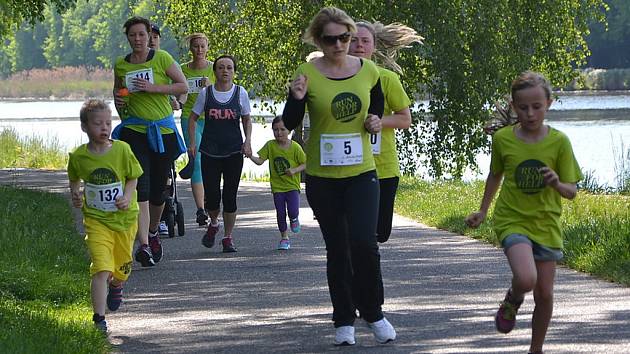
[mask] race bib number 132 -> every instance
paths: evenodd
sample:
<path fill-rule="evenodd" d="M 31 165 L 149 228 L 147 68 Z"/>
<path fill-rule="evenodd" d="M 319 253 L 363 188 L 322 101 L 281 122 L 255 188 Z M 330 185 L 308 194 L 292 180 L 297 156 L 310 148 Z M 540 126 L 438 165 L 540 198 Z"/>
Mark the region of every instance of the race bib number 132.
<path fill-rule="evenodd" d="M 118 210 L 115 204 L 117 198 L 123 195 L 122 182 L 116 182 L 105 185 L 97 185 L 86 183 L 84 192 L 85 194 L 86 203 L 89 207 L 103 211 L 113 212 Z"/>

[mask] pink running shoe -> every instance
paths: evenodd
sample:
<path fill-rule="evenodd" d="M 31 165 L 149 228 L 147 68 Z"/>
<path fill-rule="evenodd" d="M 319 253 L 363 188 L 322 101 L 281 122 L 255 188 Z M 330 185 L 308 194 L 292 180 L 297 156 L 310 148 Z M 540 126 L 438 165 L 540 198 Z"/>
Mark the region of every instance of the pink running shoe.
<path fill-rule="evenodd" d="M 207 229 L 207 230 L 202 239 L 202 243 L 205 247 L 210 248 L 212 248 L 215 242 L 215 237 L 219 230 L 219 225 L 218 223 L 215 225 L 210 224 Z"/>
<path fill-rule="evenodd" d="M 504 299 L 501 303 L 499 308 L 495 316 L 495 325 L 497 330 L 502 333 L 506 334 L 512 331 L 515 326 L 516 322 L 516 316 L 519 308 L 523 302 L 523 299 L 516 303 L 513 303 L 511 289 L 507 293 Z"/>
<path fill-rule="evenodd" d="M 233 241 L 231 237 L 227 238 L 222 238 L 223 253 L 232 253 L 237 252 L 237 250 L 233 243 Z"/>

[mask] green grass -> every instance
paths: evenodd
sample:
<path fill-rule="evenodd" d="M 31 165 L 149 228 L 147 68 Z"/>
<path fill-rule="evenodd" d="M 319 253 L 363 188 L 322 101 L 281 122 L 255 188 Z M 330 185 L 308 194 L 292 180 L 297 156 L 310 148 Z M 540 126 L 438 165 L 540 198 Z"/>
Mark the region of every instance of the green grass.
<path fill-rule="evenodd" d="M 5 128 L 0 131 L 0 168 L 25 168 L 62 169 L 67 166 L 68 154 L 64 153 L 60 143 L 56 140 L 51 140 L 47 142 L 38 137 L 29 137 L 21 138 L 16 130 L 12 128 Z"/>
<path fill-rule="evenodd" d="M 261 175 L 250 171 L 246 173 L 244 171 L 241 176 L 241 180 L 253 182 L 265 182 L 269 183 L 270 181 L 270 176 L 268 171 L 265 172 Z"/>
<path fill-rule="evenodd" d="M 630 286 L 630 197 L 618 194 L 606 195 L 596 195 L 580 192 L 574 201 L 563 201 L 564 209 L 562 219 L 565 250 L 565 264 L 572 268 Z M 468 183 L 457 181 L 438 181 L 430 182 L 404 176 L 400 182 L 399 190 L 396 201 L 396 212 L 431 226 L 470 236 L 497 245 L 496 237 L 492 229 L 492 206 L 486 221 L 477 229 L 467 228 L 463 220 L 469 213 L 478 210 L 484 187 L 484 181 Z"/>
<path fill-rule="evenodd" d="M 0 249 L 0 335 L 0 348 L 6 353 L 106 353 L 111 349 L 104 336 L 94 329 L 91 320 L 90 292 L 88 267 L 89 260 L 82 238 L 77 232 L 68 202 L 60 195 L 28 190 L 20 190 L 0 185 L 0 212 L 3 216 L 0 220 L 0 244 L 6 245 Z"/>

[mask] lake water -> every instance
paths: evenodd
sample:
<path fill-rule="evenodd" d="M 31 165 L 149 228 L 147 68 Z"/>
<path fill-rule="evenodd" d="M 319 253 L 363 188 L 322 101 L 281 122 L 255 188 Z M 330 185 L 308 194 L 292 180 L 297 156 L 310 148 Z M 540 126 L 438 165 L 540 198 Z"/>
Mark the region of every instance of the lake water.
<path fill-rule="evenodd" d="M 630 146 L 630 93 L 623 94 L 588 96 L 561 96 L 552 106 L 552 110 L 548 115 L 548 124 L 566 133 L 572 142 L 576 157 L 584 171 L 593 171 L 599 182 L 614 186 L 616 182 L 615 160 L 623 142 L 627 150 Z M 87 137 L 81 132 L 78 114 L 82 101 L 39 101 L 35 102 L 11 101 L 0 101 L 0 129 L 12 127 L 22 136 L 38 136 L 47 141 L 55 140 L 64 148 L 68 150 L 87 141 Z M 252 147 L 255 152 L 263 146 L 266 141 L 274 138 L 269 125 L 253 124 Z M 489 155 L 481 154 L 476 158 L 481 170 L 478 175 L 471 172 L 466 173 L 466 179 L 484 178 L 488 171 Z M 262 176 L 267 170 L 267 165 L 257 166 L 246 158 L 243 172 Z M 256 115 L 264 113 L 254 108 L 251 114 Z"/>

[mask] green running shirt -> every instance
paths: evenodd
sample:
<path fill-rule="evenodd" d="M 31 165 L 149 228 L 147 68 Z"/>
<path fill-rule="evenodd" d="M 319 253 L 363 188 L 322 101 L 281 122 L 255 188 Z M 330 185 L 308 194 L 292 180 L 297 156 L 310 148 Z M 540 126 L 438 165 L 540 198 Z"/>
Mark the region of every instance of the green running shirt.
<path fill-rule="evenodd" d="M 295 190 L 300 190 L 300 186 L 301 178 L 299 173 L 292 176 L 285 175 L 285 171 L 289 168 L 294 168 L 306 162 L 306 156 L 301 146 L 296 141 L 290 141 L 291 145 L 286 149 L 281 148 L 275 139 L 271 139 L 257 153 L 260 158 L 264 160 L 269 160 L 270 181 L 272 192 L 285 192 Z"/>
<path fill-rule="evenodd" d="M 136 74 L 141 75 L 145 78 L 153 77 L 153 83 L 159 85 L 170 84 L 171 80 L 165 72 L 175 62 L 169 53 L 163 50 L 157 50 L 152 59 L 144 63 L 138 64 L 133 64 L 126 61 L 124 56 L 118 57 L 115 64 L 114 73 L 115 77 L 121 81 L 124 87 L 130 88 L 130 95 L 127 97 L 128 101 L 128 111 L 129 115 L 152 121 L 160 120 L 172 114 L 173 112 L 170 102 L 169 96 L 165 94 L 141 92 L 134 92 L 127 84 L 127 78 Z M 142 133 L 146 133 L 146 126 L 136 125 L 130 125 L 129 128 Z M 165 128 L 160 128 L 163 134 L 169 134 L 174 132 L 171 129 Z"/>
<path fill-rule="evenodd" d="M 112 146 L 109 151 L 101 155 L 94 154 L 88 150 L 87 144 L 83 144 L 70 153 L 69 158 L 67 172 L 70 181 L 83 180 L 86 193 L 91 193 L 85 187 L 87 183 L 99 186 L 108 185 L 121 182 L 123 190 L 127 179 L 137 179 L 142 175 L 143 171 L 137 159 L 126 142 L 116 140 L 112 140 Z M 89 206 L 84 192 L 82 212 L 84 216 L 97 220 L 112 230 L 117 231 L 126 230 L 137 222 L 138 213 L 137 192 L 134 190 L 128 210 L 104 211 Z M 106 195 L 102 197 L 112 199 L 115 195 Z M 87 196 L 91 198 L 98 196 Z"/>
<path fill-rule="evenodd" d="M 550 127 L 548 135 L 537 143 L 525 143 L 514 134 L 515 126 L 511 125 L 498 130 L 493 137 L 491 159 L 491 173 L 496 174 L 503 173 L 504 177 L 493 215 L 494 229 L 500 242 L 509 234 L 518 233 L 526 235 L 532 240 L 544 246 L 555 248 L 563 248 L 560 220 L 562 209 L 561 195 L 554 189 L 544 184 L 542 176 L 538 170 L 540 167 L 547 166 L 556 172 L 563 183 L 575 183 L 583 178 L 580 168 L 574 156 L 570 141 L 564 133 Z"/>
<path fill-rule="evenodd" d="M 188 67 L 191 62 L 181 64 L 182 71 L 188 82 L 189 89 L 186 102 L 182 108 L 182 112 L 181 119 L 188 119 L 201 89 L 200 82 L 200 78 L 209 78 L 211 84 L 215 82 L 214 73 L 212 69 L 212 62 L 208 61 L 208 67 L 204 69 L 192 69 Z M 198 119 L 204 119 L 204 114 L 202 113 Z"/>
<path fill-rule="evenodd" d="M 396 146 L 395 129 L 391 128 L 383 128 L 381 134 L 380 154 L 375 154 L 374 157 L 377 173 L 379 179 L 396 177 L 400 177 L 400 167 L 397 148 Z M 411 102 L 403 88 L 398 75 L 394 72 L 385 68 L 379 67 L 381 85 L 385 99 L 385 107 L 383 116 L 387 116 L 410 106 Z"/>
<path fill-rule="evenodd" d="M 306 107 L 309 113 L 311 127 L 310 134 L 306 147 L 306 172 L 310 175 L 329 178 L 339 178 L 352 177 L 371 170 L 376 169 L 369 139 L 369 134 L 364 126 L 370 104 L 370 91 L 378 83 L 380 75 L 377 66 L 371 61 L 363 59 L 361 68 L 354 76 L 340 80 L 326 78 L 312 63 L 303 63 L 297 68 L 294 78 L 303 73 L 308 79 L 308 84 L 306 102 Z M 325 153 L 330 151 L 332 145 L 331 136 L 337 138 L 346 156 L 359 156 L 351 165 L 328 165 L 322 164 L 322 149 Z M 326 140 L 322 142 L 323 135 L 329 135 Z M 353 146 L 357 148 L 360 144 L 360 149 L 351 150 Z"/>

